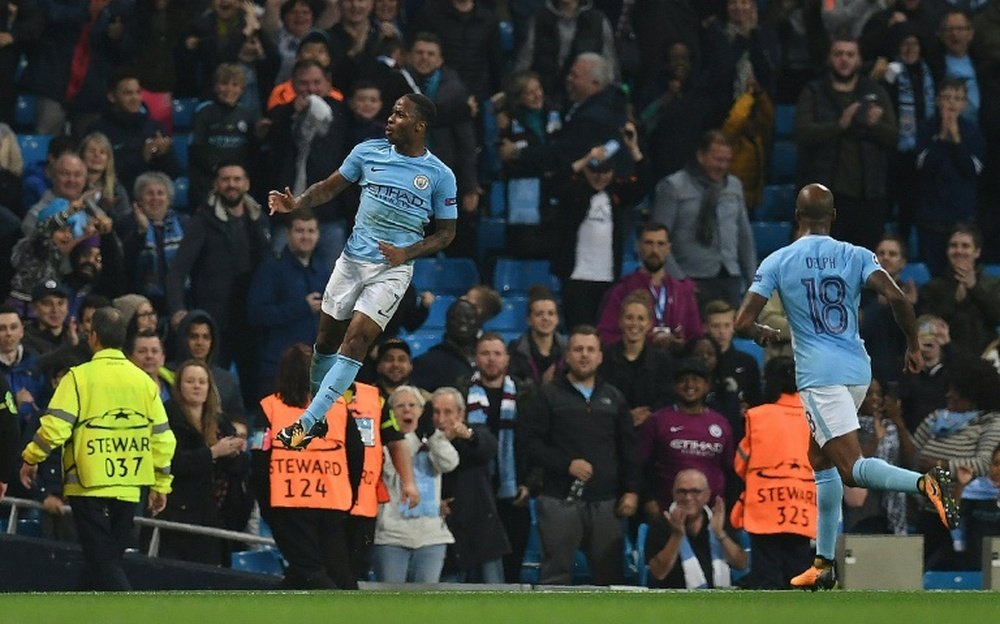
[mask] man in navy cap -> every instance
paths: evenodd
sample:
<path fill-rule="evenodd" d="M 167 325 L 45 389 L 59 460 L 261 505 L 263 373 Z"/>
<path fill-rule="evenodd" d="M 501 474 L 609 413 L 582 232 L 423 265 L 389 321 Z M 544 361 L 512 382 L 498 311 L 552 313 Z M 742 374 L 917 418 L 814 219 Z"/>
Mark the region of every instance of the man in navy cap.
<path fill-rule="evenodd" d="M 45 279 L 35 285 L 32 291 L 32 309 L 36 320 L 25 328 L 24 344 L 41 356 L 63 346 L 74 346 L 80 341 L 75 326 L 66 323 L 69 317 L 68 302 L 70 291 L 64 284 L 54 279 Z"/>

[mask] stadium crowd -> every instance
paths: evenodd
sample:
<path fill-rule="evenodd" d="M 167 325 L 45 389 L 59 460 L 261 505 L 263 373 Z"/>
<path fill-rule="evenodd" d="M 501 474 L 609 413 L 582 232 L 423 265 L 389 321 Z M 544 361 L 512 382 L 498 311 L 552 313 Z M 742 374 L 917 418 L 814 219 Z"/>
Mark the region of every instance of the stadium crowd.
<path fill-rule="evenodd" d="M 177 439 L 174 490 L 161 517 L 238 530 L 257 524 L 267 497 L 254 497 L 253 439 L 267 426 L 261 400 L 282 394 L 281 362 L 314 342 L 325 283 L 354 223 L 357 188 L 314 210 L 269 217 L 264 203 L 270 188 L 300 192 L 335 171 L 355 144 L 382 136 L 390 108 L 403 93 L 423 93 L 438 107 L 426 144 L 456 174 L 459 234 L 444 254 L 474 263 L 477 279 L 437 291 L 418 277 L 357 380 L 378 387 L 390 427 L 411 459 L 425 502 L 415 511 L 399 507 L 405 476 L 386 449 L 387 496 L 375 521 L 373 567 L 376 580 L 518 582 L 526 551 L 541 549 L 540 582 L 569 584 L 578 547 L 598 585 L 623 582 L 622 541 L 643 539 L 653 586 L 729 587 L 731 570 L 752 569 L 742 585 L 777 588 L 810 563 L 816 498 L 805 492 L 781 511 L 755 511 L 749 485 L 784 458 L 754 446 L 753 424 L 797 403 L 788 343 L 761 349 L 734 336 L 734 313 L 763 256 L 794 239 L 793 198 L 799 185 L 821 181 L 837 199 L 833 237 L 869 248 L 917 309 L 924 371 L 903 373 L 905 340 L 875 292 L 861 302 L 861 333 L 872 359 L 873 382 L 860 412 L 864 453 L 922 471 L 943 463 L 957 476 L 965 519 L 952 535 L 916 499 L 848 489 L 844 503 L 845 532 L 924 535 L 927 569 L 978 569 L 980 536 L 1000 533 L 1000 297 L 1000 192 L 1000 0 L 246 0 L 5 0 L 0 6 L 0 255 L 0 364 L 15 404 L 22 448 L 33 438 L 60 377 L 91 357 L 87 340 L 94 311 L 112 304 L 130 324 L 125 354 L 156 382 Z M 75 539 L 62 511 L 61 459 L 53 453 L 28 491 L 13 474 L 0 474 L 9 495 L 38 499 L 46 537 Z M 225 547 L 183 537 L 164 541 L 162 555 L 228 566 Z M 505 289 L 496 267 L 512 259 L 515 273 L 542 259 L 552 273 L 528 290 Z M 772 299 L 761 322 L 782 328 L 781 300 Z M 779 478 L 808 484 L 812 472 L 797 465 Z M 804 459 L 809 432 L 789 426 L 798 435 L 795 458 Z"/>

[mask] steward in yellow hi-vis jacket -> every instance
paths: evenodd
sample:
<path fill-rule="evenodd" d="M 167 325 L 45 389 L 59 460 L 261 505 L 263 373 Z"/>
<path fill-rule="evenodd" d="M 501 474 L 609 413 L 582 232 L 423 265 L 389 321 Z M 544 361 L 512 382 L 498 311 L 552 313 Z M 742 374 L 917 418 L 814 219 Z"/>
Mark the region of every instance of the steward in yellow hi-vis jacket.
<path fill-rule="evenodd" d="M 64 376 L 40 421 L 38 432 L 22 453 L 21 482 L 29 487 L 37 472 L 37 466 L 55 448 L 64 445 L 63 458 L 64 492 L 73 511 L 73 517 L 84 556 L 83 589 L 127 590 L 131 587 L 120 563 L 131 534 L 141 487 L 150 486 L 149 507 L 154 516 L 165 507 L 167 494 L 171 491 L 170 465 L 176 444 L 155 382 L 123 355 L 127 327 L 119 310 L 108 307 L 95 311 L 88 342 L 95 355 L 91 361 L 73 368 Z"/>

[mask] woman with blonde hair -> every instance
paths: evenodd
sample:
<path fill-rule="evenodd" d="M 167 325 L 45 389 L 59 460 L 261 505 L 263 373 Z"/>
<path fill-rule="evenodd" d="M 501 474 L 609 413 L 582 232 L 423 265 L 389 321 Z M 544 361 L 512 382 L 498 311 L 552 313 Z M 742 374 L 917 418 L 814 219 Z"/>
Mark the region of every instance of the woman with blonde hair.
<path fill-rule="evenodd" d="M 87 168 L 87 183 L 86 190 L 95 192 L 94 199 L 97 203 L 116 223 L 124 217 L 132 213 L 127 190 L 120 184 L 117 178 L 113 148 L 107 136 L 99 132 L 92 132 L 84 137 L 77 152 Z"/>
<path fill-rule="evenodd" d="M 221 517 L 231 517 L 232 506 L 244 505 L 250 458 L 245 453 L 246 439 L 237 435 L 232 423 L 223 415 L 211 371 L 203 362 L 188 359 L 177 368 L 171 400 L 165 405 L 171 429 L 177 439 L 177 446 L 171 465 L 173 488 L 166 508 L 161 515 L 162 519 L 205 526 L 222 527 Z M 160 556 L 187 561 L 228 565 L 228 546 L 212 538 L 165 530 L 161 535 Z"/>

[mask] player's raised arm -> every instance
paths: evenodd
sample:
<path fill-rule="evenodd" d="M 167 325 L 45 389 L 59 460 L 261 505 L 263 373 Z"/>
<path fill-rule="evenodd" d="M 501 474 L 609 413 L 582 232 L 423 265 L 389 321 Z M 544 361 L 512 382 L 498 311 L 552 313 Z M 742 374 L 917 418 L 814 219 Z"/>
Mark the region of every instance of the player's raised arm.
<path fill-rule="evenodd" d="M 904 293 L 885 270 L 876 270 L 868 277 L 866 285 L 885 298 L 890 305 L 895 321 L 906 337 L 907 345 L 904 366 L 905 371 L 918 374 L 924 366 L 917 339 L 917 328 L 914 309 Z"/>
<path fill-rule="evenodd" d="M 287 186 L 283 192 L 274 190 L 270 191 L 268 197 L 268 206 L 270 215 L 277 213 L 288 213 L 298 209 L 318 206 L 330 201 L 352 184 L 337 170 L 325 179 L 310 186 L 300 195 L 296 198 Z"/>
<path fill-rule="evenodd" d="M 455 238 L 457 219 L 439 219 L 435 221 L 436 226 L 435 232 L 412 245 L 402 248 L 394 246 L 381 240 L 378 244 L 381 252 L 391 266 L 396 266 L 421 256 L 432 255 L 446 248 Z"/>

